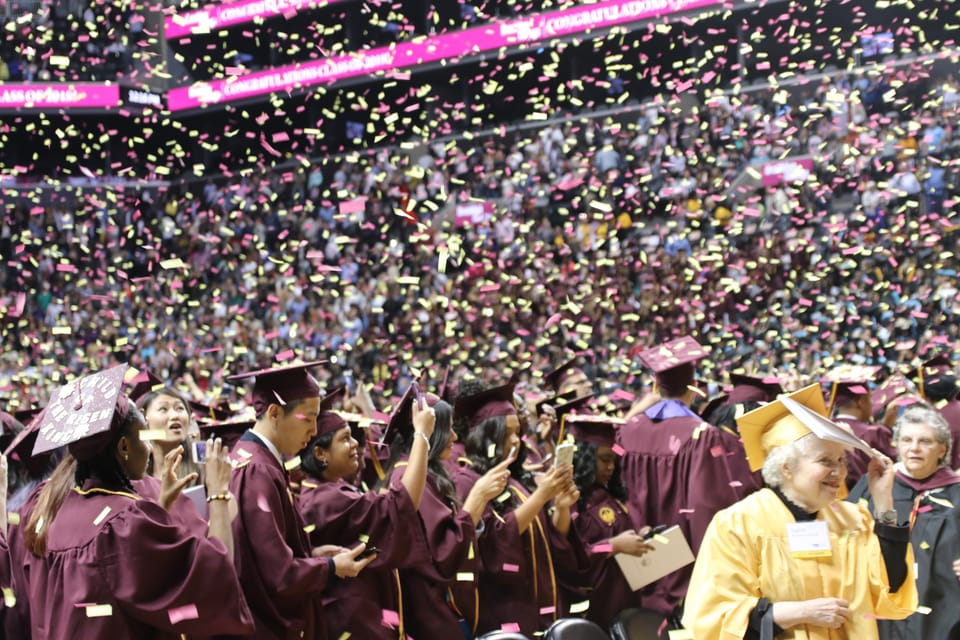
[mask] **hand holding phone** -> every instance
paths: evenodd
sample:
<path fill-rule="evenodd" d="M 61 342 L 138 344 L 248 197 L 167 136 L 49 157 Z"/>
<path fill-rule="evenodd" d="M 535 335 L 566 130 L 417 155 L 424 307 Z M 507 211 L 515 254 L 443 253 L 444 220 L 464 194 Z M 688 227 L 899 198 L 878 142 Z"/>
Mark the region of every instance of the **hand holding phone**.
<path fill-rule="evenodd" d="M 557 468 L 573 464 L 575 445 L 569 442 L 564 442 L 557 446 L 555 454 L 554 467 Z"/>
<path fill-rule="evenodd" d="M 380 551 L 377 547 L 372 545 L 368 545 L 357 557 L 356 560 L 361 560 L 366 558 L 372 555 L 379 553 Z"/>

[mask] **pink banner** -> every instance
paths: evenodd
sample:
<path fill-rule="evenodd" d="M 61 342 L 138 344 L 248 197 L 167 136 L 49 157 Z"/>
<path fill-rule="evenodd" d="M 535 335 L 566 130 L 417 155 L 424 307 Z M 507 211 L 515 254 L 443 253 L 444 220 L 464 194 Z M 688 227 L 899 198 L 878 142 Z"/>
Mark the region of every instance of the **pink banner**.
<path fill-rule="evenodd" d="M 174 111 L 227 102 L 277 92 L 286 92 L 322 83 L 332 83 L 347 78 L 402 68 L 409 68 L 441 60 L 454 60 L 464 56 L 509 47 L 537 44 L 548 40 L 701 8 L 719 4 L 721 0 L 609 0 L 600 3 L 500 22 L 433 37 L 426 37 L 392 46 L 366 50 L 324 59 L 171 90 L 168 95 L 168 108 Z"/>
<path fill-rule="evenodd" d="M 288 17 L 302 10 L 322 7 L 336 4 L 345 0 L 241 0 L 215 5 L 211 5 L 195 11 L 165 17 L 165 38 L 170 39 L 189 35 L 209 33 L 218 29 L 253 21 L 258 18 L 270 18 L 282 15 Z"/>
<path fill-rule="evenodd" d="M 809 157 L 802 157 L 768 162 L 761 166 L 761 180 L 763 186 L 775 186 L 784 183 L 793 183 L 805 181 L 814 167 L 814 160 Z"/>
<path fill-rule="evenodd" d="M 495 208 L 492 202 L 485 201 L 481 202 L 473 202 L 458 204 L 455 209 L 455 226 L 460 227 L 468 225 L 478 225 L 487 221 L 491 218 Z"/>
<path fill-rule="evenodd" d="M 120 88 L 116 85 L 85 83 L 34 83 L 14 84 L 0 84 L 0 108 L 31 108 L 35 109 L 54 108 L 107 108 L 119 106 L 120 101 Z"/>

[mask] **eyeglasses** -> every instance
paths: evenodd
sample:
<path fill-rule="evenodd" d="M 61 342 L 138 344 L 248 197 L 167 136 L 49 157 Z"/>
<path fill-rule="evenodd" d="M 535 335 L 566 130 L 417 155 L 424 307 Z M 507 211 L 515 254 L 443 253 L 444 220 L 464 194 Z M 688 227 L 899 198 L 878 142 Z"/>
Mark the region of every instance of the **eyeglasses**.
<path fill-rule="evenodd" d="M 899 439 L 898 444 L 910 446 L 908 445 L 916 444 L 922 447 L 926 448 L 935 446 L 941 444 L 932 438 L 923 437 L 915 439 L 909 436 L 904 436 Z"/>

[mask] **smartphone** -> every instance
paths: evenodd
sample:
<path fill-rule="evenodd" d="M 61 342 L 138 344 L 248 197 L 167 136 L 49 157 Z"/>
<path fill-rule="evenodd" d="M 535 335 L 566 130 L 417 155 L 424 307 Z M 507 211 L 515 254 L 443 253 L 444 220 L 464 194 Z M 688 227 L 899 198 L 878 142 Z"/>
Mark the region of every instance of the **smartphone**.
<path fill-rule="evenodd" d="M 357 560 L 361 560 L 366 558 L 372 555 L 381 552 L 376 546 L 370 545 L 365 548 L 363 552 L 362 552 L 357 556 Z"/>
<path fill-rule="evenodd" d="M 567 465 L 572 465 L 574 453 L 575 445 L 569 442 L 565 442 L 557 446 L 555 454 L 554 467 L 557 468 Z"/>
<path fill-rule="evenodd" d="M 354 379 L 353 376 L 352 371 L 347 370 L 343 374 L 344 383 L 349 394 L 353 394 L 355 389 Z"/>
<path fill-rule="evenodd" d="M 660 534 L 668 529 L 670 527 L 667 525 L 658 525 L 651 528 L 651 530 L 644 536 L 643 540 L 650 540 L 656 535 Z"/>
<path fill-rule="evenodd" d="M 423 401 L 424 399 L 418 384 L 414 381 L 411 385 L 413 389 L 413 391 L 417 404 L 418 410 L 422 411 L 424 407 Z"/>
<path fill-rule="evenodd" d="M 507 459 L 514 459 L 517 453 L 518 453 L 518 449 L 517 445 L 514 445 L 511 449 L 507 457 Z"/>
<path fill-rule="evenodd" d="M 197 464 L 200 464 L 204 462 L 206 457 L 206 442 L 202 440 L 196 440 L 191 443 L 191 448 L 193 461 Z"/>

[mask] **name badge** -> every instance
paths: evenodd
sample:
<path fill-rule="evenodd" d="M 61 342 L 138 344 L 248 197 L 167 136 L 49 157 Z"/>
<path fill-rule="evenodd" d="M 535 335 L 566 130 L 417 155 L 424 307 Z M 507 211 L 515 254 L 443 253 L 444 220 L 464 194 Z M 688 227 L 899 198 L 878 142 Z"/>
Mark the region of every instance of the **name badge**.
<path fill-rule="evenodd" d="M 831 557 L 832 553 L 827 524 L 823 521 L 809 521 L 788 524 L 788 543 L 792 556 L 798 558 L 810 558 Z"/>

